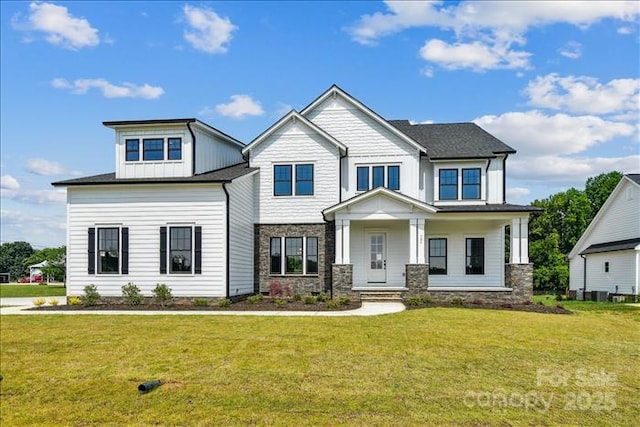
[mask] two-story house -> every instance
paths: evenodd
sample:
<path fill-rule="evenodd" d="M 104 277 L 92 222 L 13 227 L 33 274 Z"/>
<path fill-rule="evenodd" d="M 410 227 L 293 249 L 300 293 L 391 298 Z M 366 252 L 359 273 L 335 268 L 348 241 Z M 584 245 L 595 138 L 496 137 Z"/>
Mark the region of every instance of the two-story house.
<path fill-rule="evenodd" d="M 392 291 L 412 295 L 428 293 L 438 300 L 459 296 L 468 300 L 521 301 L 531 299 L 531 266 L 528 259 L 528 217 L 536 208 L 506 204 L 505 173 L 506 159 L 516 151 L 472 123 L 415 125 L 405 120 L 388 121 L 335 85 L 301 111 L 291 111 L 246 146 L 195 119 L 104 123 L 116 130 L 117 173 L 54 183 L 69 188 L 69 293 L 77 295 L 85 284 L 94 283 L 104 295 L 119 294 L 120 285 L 132 280 L 147 291 L 157 282 L 170 284 L 176 295 L 224 297 L 266 291 L 273 282 L 288 285 L 301 294 L 321 292 L 357 296 L 363 292 Z M 120 267 L 107 272 L 98 268 L 104 262 L 104 229 L 118 238 Z M 187 255 L 192 267 L 172 270 L 181 254 Z M 505 232 L 509 225 L 510 261 L 505 263 Z M 181 160 L 172 159 L 172 148 L 180 139 Z M 178 244 L 181 235 L 192 236 Z"/>

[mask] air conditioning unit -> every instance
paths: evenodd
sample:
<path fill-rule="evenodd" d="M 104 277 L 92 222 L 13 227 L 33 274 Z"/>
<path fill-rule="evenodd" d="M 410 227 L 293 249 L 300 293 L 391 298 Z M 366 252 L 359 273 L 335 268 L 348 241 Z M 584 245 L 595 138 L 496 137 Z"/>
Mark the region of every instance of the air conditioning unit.
<path fill-rule="evenodd" d="M 591 299 L 592 301 L 601 302 L 606 302 L 607 300 L 608 292 L 606 291 L 591 291 Z"/>
<path fill-rule="evenodd" d="M 624 303 L 626 300 L 626 296 L 622 295 L 616 295 L 612 296 L 612 301 L 615 303 Z"/>

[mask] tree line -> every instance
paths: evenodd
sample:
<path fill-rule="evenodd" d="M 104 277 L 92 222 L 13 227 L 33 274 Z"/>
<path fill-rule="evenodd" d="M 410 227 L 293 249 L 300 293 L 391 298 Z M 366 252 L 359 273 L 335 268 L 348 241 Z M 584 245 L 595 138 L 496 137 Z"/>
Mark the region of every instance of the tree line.
<path fill-rule="evenodd" d="M 47 265 L 40 268 L 44 278 L 48 277 L 55 281 L 64 281 L 65 275 L 66 246 L 54 248 L 46 248 L 39 250 L 34 250 L 30 243 L 22 241 L 3 243 L 0 247 L 0 272 L 5 273 L 9 273 L 12 281 L 18 281 L 20 278 L 29 276 L 29 266 L 41 263 L 47 260 Z"/>

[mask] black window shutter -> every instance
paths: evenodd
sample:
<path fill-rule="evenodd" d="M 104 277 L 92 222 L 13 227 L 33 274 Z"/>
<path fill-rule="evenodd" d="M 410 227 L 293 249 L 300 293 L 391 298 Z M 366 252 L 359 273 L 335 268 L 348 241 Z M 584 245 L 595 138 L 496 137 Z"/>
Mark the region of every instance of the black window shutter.
<path fill-rule="evenodd" d="M 121 229 L 122 239 L 122 262 L 121 266 L 122 270 L 122 274 L 129 274 L 129 231 L 128 227 L 124 227 Z"/>
<path fill-rule="evenodd" d="M 195 274 L 201 274 L 202 272 L 201 264 L 202 258 L 202 226 L 195 226 L 195 253 L 194 260 Z"/>
<path fill-rule="evenodd" d="M 89 228 L 88 231 L 88 274 L 95 274 L 95 228 Z"/>
<path fill-rule="evenodd" d="M 167 274 L 167 227 L 160 227 L 160 274 Z"/>

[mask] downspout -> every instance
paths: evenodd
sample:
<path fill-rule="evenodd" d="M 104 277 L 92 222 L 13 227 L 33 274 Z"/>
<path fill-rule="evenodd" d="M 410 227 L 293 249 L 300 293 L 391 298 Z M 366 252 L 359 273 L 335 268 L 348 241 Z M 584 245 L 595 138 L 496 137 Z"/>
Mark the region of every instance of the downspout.
<path fill-rule="evenodd" d="M 580 256 L 583 260 L 583 300 L 586 300 L 586 286 L 587 280 L 586 282 L 587 266 L 587 262 L 586 257 L 582 254 L 580 254 Z"/>
<path fill-rule="evenodd" d="M 488 186 L 489 179 L 488 174 L 488 170 L 491 164 L 491 158 L 488 158 L 487 161 L 487 165 L 485 171 L 485 184 L 484 188 L 486 197 L 486 203 L 488 203 L 489 199 L 489 184 Z"/>
<path fill-rule="evenodd" d="M 191 135 L 192 139 L 192 176 L 196 176 L 196 138 L 194 133 L 190 125 L 192 122 L 190 121 L 186 123 L 188 130 Z"/>
<path fill-rule="evenodd" d="M 343 202 L 342 201 L 342 159 L 346 158 L 348 155 L 348 148 L 346 148 L 345 151 L 345 155 L 343 156 L 339 156 L 339 195 L 338 193 L 339 199 L 339 203 Z"/>
<path fill-rule="evenodd" d="M 505 154 L 505 156 L 503 160 L 503 204 L 506 204 L 506 161 L 508 157 L 508 154 Z"/>
<path fill-rule="evenodd" d="M 226 198 L 226 260 L 225 264 L 226 270 L 226 297 L 229 298 L 230 296 L 230 239 L 230 196 L 226 186 L 226 181 L 222 185 Z"/>

